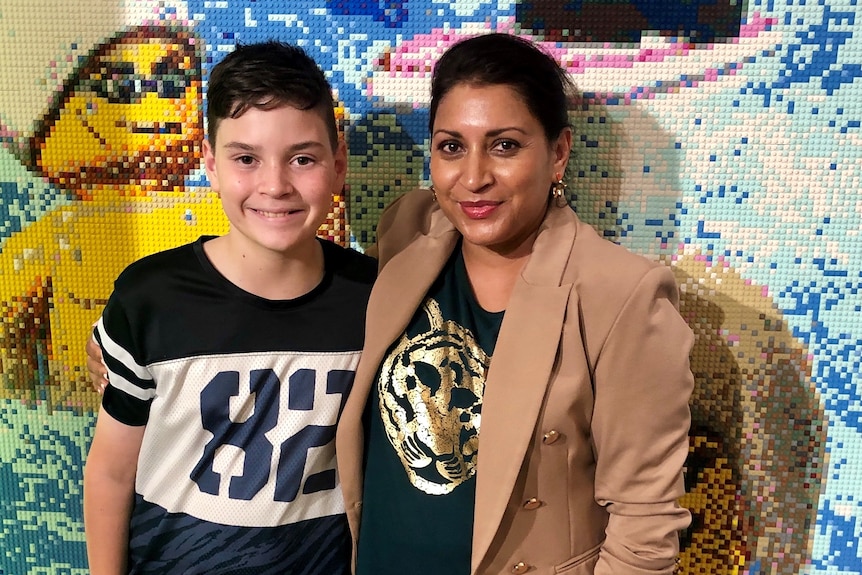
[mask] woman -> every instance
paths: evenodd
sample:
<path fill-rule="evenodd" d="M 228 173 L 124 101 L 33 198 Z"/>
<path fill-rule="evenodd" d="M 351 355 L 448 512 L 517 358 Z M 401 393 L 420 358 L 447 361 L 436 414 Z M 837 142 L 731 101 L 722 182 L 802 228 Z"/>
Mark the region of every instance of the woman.
<path fill-rule="evenodd" d="M 377 229 L 380 272 L 369 303 L 364 353 L 338 429 L 336 444 L 342 487 L 357 551 L 357 574 L 490 573 L 644 574 L 674 572 L 679 530 L 689 525 L 689 513 L 676 503 L 684 491 L 681 472 L 688 449 L 689 399 L 693 384 L 687 358 L 694 338 L 677 311 L 678 291 L 670 271 L 600 238 L 566 206 L 562 181 L 573 140 L 566 113 L 570 82 L 555 61 L 529 43 L 512 36 L 492 34 L 463 41 L 449 49 L 435 66 L 430 111 L 432 189 L 410 192 L 388 207 Z"/>

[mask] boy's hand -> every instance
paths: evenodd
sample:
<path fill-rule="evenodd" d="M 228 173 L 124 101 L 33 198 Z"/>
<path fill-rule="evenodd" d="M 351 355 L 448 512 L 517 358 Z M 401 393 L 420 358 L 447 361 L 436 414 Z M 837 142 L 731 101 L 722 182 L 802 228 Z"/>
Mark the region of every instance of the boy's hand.
<path fill-rule="evenodd" d="M 107 369 L 102 360 L 103 360 L 101 349 L 94 337 L 90 337 L 87 342 L 86 347 L 87 359 L 86 366 L 89 373 L 92 385 L 95 391 L 102 394 L 108 382 L 108 374 Z"/>

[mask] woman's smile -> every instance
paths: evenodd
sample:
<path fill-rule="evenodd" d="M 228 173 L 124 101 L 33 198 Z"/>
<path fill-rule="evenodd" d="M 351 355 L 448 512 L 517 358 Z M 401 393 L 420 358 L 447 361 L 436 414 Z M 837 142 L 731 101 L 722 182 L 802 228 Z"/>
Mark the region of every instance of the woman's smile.
<path fill-rule="evenodd" d="M 522 96 L 508 85 L 480 85 L 465 83 L 453 87 L 439 102 L 432 132 L 430 171 L 439 206 L 462 235 L 466 248 L 479 247 L 510 256 L 529 252 L 529 244 L 548 207 L 550 186 L 565 169 L 571 143 L 571 132 L 566 128 L 550 142 L 540 122 L 526 105 Z"/>
<path fill-rule="evenodd" d="M 486 219 L 492 215 L 503 202 L 484 200 L 482 201 L 465 201 L 459 202 L 462 211 L 471 219 Z"/>

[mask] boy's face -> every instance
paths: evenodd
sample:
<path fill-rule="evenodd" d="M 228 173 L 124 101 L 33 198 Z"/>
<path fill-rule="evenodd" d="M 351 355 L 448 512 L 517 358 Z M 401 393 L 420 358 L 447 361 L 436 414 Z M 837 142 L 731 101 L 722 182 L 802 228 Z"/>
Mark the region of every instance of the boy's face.
<path fill-rule="evenodd" d="M 243 250 L 266 250 L 288 256 L 301 253 L 313 243 L 318 229 L 329 213 L 333 194 L 341 191 L 344 183 L 347 163 L 345 145 L 341 141 L 333 151 L 325 122 L 316 110 L 302 110 L 287 105 L 268 110 L 251 108 L 236 118 L 224 118 L 219 122 L 215 149 L 208 141 L 204 143 L 205 166 L 213 190 L 219 194 L 231 227 L 227 237 Z"/>

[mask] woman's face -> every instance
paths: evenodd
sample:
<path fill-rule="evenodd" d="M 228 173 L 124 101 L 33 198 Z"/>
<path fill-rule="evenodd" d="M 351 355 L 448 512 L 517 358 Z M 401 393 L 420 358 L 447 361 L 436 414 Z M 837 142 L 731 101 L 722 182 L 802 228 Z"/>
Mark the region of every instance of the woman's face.
<path fill-rule="evenodd" d="M 465 83 L 457 85 L 441 99 L 432 129 L 430 173 L 440 207 L 463 236 L 465 248 L 484 247 L 505 256 L 515 257 L 529 254 L 537 231 L 548 205 L 550 185 L 564 172 L 571 146 L 571 131 L 567 127 L 554 141 L 549 142 L 541 124 L 528 109 L 520 95 L 508 85 L 477 85 Z"/>

